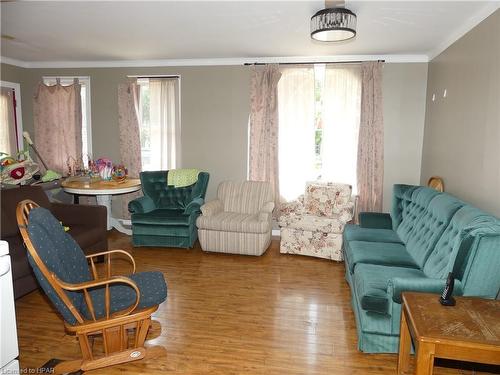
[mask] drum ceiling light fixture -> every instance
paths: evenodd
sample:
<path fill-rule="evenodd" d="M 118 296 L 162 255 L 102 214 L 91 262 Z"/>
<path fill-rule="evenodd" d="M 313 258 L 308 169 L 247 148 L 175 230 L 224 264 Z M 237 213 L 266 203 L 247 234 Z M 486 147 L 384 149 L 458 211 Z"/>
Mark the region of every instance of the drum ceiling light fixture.
<path fill-rule="evenodd" d="M 356 23 L 357 19 L 356 14 L 346 8 L 337 5 L 338 2 L 328 2 L 325 2 L 326 8 L 315 13 L 311 18 L 311 38 L 315 40 L 326 42 L 336 42 L 351 39 L 356 36 Z M 337 6 L 332 6 L 332 4 Z"/>

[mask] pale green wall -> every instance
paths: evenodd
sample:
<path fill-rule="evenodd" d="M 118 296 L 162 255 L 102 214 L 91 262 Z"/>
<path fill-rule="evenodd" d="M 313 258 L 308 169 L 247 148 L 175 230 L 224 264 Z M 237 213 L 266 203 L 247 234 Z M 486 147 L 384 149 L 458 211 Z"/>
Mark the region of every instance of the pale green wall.
<path fill-rule="evenodd" d="M 215 195 L 215 190 L 219 182 L 225 179 L 245 179 L 247 164 L 247 132 L 249 97 L 249 68 L 241 66 L 219 66 L 217 67 L 170 67 L 148 68 L 24 69 L 24 78 L 21 82 L 23 99 L 23 122 L 26 130 L 33 130 L 32 94 L 41 77 L 46 75 L 79 76 L 91 76 L 91 97 L 93 157 L 107 156 L 115 160 L 119 160 L 119 148 L 117 98 L 117 85 L 127 81 L 127 75 L 181 75 L 182 157 L 182 166 L 187 167 L 196 167 L 210 172 L 209 196 Z M 5 68 L 5 76 L 15 76 L 9 74 L 14 69 L 10 66 L 2 64 L 2 74 Z"/>
<path fill-rule="evenodd" d="M 153 74 L 181 75 L 182 139 L 182 164 L 186 167 L 196 167 L 210 171 L 211 179 L 207 196 L 213 197 L 219 182 L 225 179 L 245 179 L 247 171 L 247 147 L 250 67 L 240 66 L 131 68 L 42 69 L 25 69 L 15 68 L 2 64 L 2 71 L 7 75 L 13 71 L 20 70 L 22 77 L 23 112 L 25 129 L 33 130 L 32 94 L 37 83 L 43 75 L 78 75 L 91 76 L 93 157 L 107 156 L 113 159 L 119 159 L 117 99 L 117 84 L 126 81 L 126 75 Z M 390 206 L 393 183 L 418 183 L 420 179 L 421 147 L 424 122 L 427 64 L 423 63 L 408 64 L 385 64 L 383 81 L 385 130 L 385 151 L 384 206 L 387 211 Z"/>
<path fill-rule="evenodd" d="M 421 180 L 424 184 L 430 176 L 437 175 L 442 177 L 447 191 L 500 217 L 500 10 L 497 11 L 464 36 L 433 60 L 429 65 L 426 118 Z M 448 91 L 447 96 L 443 97 L 444 90 Z M 436 101 L 431 101 L 434 94 Z"/>

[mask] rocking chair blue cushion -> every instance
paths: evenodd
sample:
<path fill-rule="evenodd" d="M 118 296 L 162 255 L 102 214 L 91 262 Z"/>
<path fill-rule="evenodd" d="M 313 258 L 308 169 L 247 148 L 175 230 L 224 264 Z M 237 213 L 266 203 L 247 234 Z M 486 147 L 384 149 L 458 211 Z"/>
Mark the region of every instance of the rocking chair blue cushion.
<path fill-rule="evenodd" d="M 77 243 L 63 228 L 50 211 L 44 208 L 38 207 L 31 210 L 29 214 L 29 222 L 27 230 L 31 241 L 41 259 L 50 272 L 54 273 L 56 277 L 66 283 L 77 284 L 93 280 L 91 275 L 86 257 Z M 140 292 L 139 308 L 145 308 L 160 304 L 167 298 L 167 288 L 162 272 L 143 272 L 127 276 L 135 282 Z M 77 321 L 37 266 L 31 255 L 28 252 L 28 259 L 38 281 L 44 291 L 68 324 L 75 325 Z M 130 286 L 117 284 L 110 287 L 111 302 L 110 307 L 111 312 L 115 312 L 135 304 L 135 292 Z M 82 292 L 65 291 L 77 311 L 81 313 L 86 319 L 91 319 Z M 94 289 L 90 293 L 97 318 L 105 316 L 104 287 Z"/>

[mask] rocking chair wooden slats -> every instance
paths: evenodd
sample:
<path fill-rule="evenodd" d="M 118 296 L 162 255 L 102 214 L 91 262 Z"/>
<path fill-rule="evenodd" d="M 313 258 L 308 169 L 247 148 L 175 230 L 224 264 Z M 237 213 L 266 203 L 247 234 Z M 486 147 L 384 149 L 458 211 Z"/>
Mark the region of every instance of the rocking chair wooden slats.
<path fill-rule="evenodd" d="M 166 297 L 166 285 L 161 273 L 150 272 L 135 274 L 136 266 L 134 259 L 128 252 L 121 250 L 112 250 L 86 256 L 84 262 L 90 263 L 90 272 L 88 264 L 83 272 L 89 275 L 89 279 L 82 282 L 73 283 L 62 280 L 54 266 L 50 268 L 47 261 L 40 255 L 36 245 L 48 246 L 47 243 L 34 239 L 37 233 L 33 228 L 37 223 L 43 227 L 45 221 L 36 222 L 38 217 L 43 217 L 51 231 L 51 238 L 57 230 L 49 213 L 39 211 L 34 224 L 30 225 L 33 210 L 45 210 L 32 201 L 24 200 L 17 206 L 17 220 L 19 228 L 29 254 L 29 260 L 41 285 L 65 319 L 65 327 L 68 332 L 76 335 L 79 341 L 82 359 L 62 362 L 55 366 L 55 373 L 61 373 L 90 370 L 141 359 L 147 354 L 156 356 L 164 352 L 164 347 L 153 347 L 145 348 L 144 343 L 151 324 L 151 316 Z M 112 255 L 125 255 L 132 264 L 132 274 L 128 276 L 112 276 Z M 100 256 L 105 256 L 104 277 L 99 276 L 95 259 Z M 101 335 L 103 343 L 103 353 L 95 353 L 92 339 Z M 147 294 L 149 290 L 140 289 L 141 285 L 158 289 L 148 294 L 154 294 L 152 298 L 141 300 L 141 291 L 143 296 Z M 72 246 L 72 239 L 65 233 L 55 233 Z M 76 251 L 76 258 L 85 257 L 78 247 L 69 250 Z M 65 249 L 55 249 L 50 254 L 57 257 L 57 252 Z M 72 261 L 64 258 L 63 263 Z M 121 299 L 118 305 L 116 299 Z M 134 334 L 130 338 L 129 333 Z"/>

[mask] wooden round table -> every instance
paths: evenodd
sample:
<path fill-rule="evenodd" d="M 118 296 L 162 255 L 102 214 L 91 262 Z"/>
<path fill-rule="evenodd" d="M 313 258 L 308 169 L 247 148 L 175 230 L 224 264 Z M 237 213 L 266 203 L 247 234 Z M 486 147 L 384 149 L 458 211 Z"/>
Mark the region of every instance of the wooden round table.
<path fill-rule="evenodd" d="M 107 211 L 107 230 L 114 228 L 125 234 L 131 235 L 131 229 L 125 227 L 124 225 L 130 225 L 130 221 L 112 217 L 111 208 L 111 201 L 113 195 L 125 194 L 137 191 L 141 189 L 141 183 L 139 179 L 127 179 L 121 182 L 97 180 L 92 182 L 89 178 L 85 177 L 67 178 L 61 185 L 64 191 L 71 194 L 80 195 L 87 195 L 96 196 L 97 203 L 106 207 Z"/>

